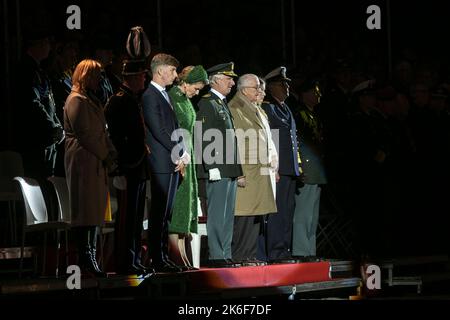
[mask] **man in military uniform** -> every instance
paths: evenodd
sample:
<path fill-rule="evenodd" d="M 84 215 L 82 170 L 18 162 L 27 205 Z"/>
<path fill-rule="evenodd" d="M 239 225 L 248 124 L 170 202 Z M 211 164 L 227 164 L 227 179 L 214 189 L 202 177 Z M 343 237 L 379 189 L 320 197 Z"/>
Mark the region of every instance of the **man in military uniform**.
<path fill-rule="evenodd" d="M 118 93 L 111 97 L 105 107 L 105 114 L 111 139 L 118 152 L 119 169 L 113 183 L 117 190 L 118 210 L 115 219 L 115 243 L 116 271 L 122 274 L 133 273 L 146 273 L 146 269 L 140 262 L 141 242 L 146 191 L 146 181 L 151 177 L 147 157 L 149 152 L 145 140 L 145 130 L 139 93 L 144 89 L 146 70 L 144 60 L 126 60 L 123 64 L 123 81 Z"/>
<path fill-rule="evenodd" d="M 50 82 L 46 74 L 41 67 L 41 62 L 48 57 L 50 50 L 50 40 L 49 33 L 44 29 L 37 29 L 29 32 L 26 37 L 25 46 L 25 53 L 20 64 L 16 86 L 18 101 L 17 107 L 14 111 L 15 130 L 22 130 L 15 132 L 15 144 L 23 159 L 25 175 L 38 180 L 43 192 L 50 218 L 56 220 L 56 195 L 51 184 L 46 179 L 54 174 L 55 164 L 57 153 L 57 145 L 64 140 L 64 132 L 62 126 L 57 116 L 53 94 Z"/>
<path fill-rule="evenodd" d="M 242 169 L 238 161 L 237 148 L 234 127 L 233 118 L 227 105 L 226 97 L 230 92 L 235 83 L 233 78 L 238 76 L 233 71 L 234 64 L 230 62 L 212 67 L 208 70 L 211 91 L 200 99 L 198 106 L 197 120 L 203 125 L 201 135 L 196 135 L 196 145 L 201 147 L 202 158 L 198 167 L 197 174 L 199 179 L 207 180 L 206 184 L 208 213 L 207 228 L 210 265 L 218 267 L 233 265 L 231 246 L 233 234 L 233 228 L 237 183 L 237 178 L 242 176 Z M 216 147 L 209 146 L 208 129 L 214 129 L 222 135 L 211 143 Z"/>
<path fill-rule="evenodd" d="M 300 87 L 301 95 L 301 103 L 296 113 L 295 119 L 299 134 L 299 147 L 301 156 L 302 182 L 296 193 L 296 197 L 293 227 L 293 234 L 292 255 L 301 257 L 307 261 L 315 259 L 316 253 L 316 233 L 319 217 L 319 210 L 321 190 L 321 186 L 327 182 L 323 163 L 322 138 L 322 128 L 315 111 L 316 106 L 320 103 L 321 94 L 318 82 L 308 78 Z"/>
<path fill-rule="evenodd" d="M 292 242 L 292 233 L 293 217 L 295 206 L 295 197 L 296 181 L 299 174 L 297 141 L 296 130 L 296 125 L 293 115 L 288 106 L 284 102 L 289 95 L 289 84 L 290 80 L 286 75 L 286 67 L 278 67 L 266 75 L 264 79 L 267 83 L 267 87 L 268 91 L 267 100 L 263 102 L 262 107 L 268 117 L 271 130 L 277 130 L 279 138 L 278 152 L 279 158 L 279 168 L 278 172 L 279 178 L 276 193 L 277 197 L 276 204 L 279 212 L 268 216 L 264 232 L 265 234 L 265 250 L 266 257 L 262 256 L 259 258 L 265 258 L 270 262 L 289 262 L 293 261 L 291 252 Z"/>
<path fill-rule="evenodd" d="M 27 51 L 21 61 L 19 73 L 21 79 L 17 79 L 18 85 L 18 90 L 22 89 L 17 95 L 20 101 L 16 113 L 16 127 L 25 127 L 30 134 L 25 135 L 25 132 L 17 132 L 16 135 L 18 148 L 23 157 L 25 170 L 25 174 L 30 177 L 37 178 L 46 178 L 53 175 L 54 171 L 56 155 L 56 148 L 57 144 L 62 142 L 64 135 L 62 126 L 57 116 L 51 84 L 46 74 L 41 67 L 41 62 L 48 57 L 50 50 L 50 40 L 48 34 L 44 30 L 40 31 L 34 31 L 28 35 L 25 45 Z"/>

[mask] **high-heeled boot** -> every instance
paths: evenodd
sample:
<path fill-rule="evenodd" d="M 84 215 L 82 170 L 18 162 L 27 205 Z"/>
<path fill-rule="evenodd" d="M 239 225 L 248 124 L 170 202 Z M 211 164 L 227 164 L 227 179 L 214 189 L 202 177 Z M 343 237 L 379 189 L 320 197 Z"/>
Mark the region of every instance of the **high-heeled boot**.
<path fill-rule="evenodd" d="M 96 259 L 96 255 L 97 235 L 97 228 L 95 227 L 90 227 L 89 230 L 89 247 L 92 264 L 94 268 L 96 276 L 99 277 L 106 277 L 106 273 L 101 270 Z"/>
<path fill-rule="evenodd" d="M 95 257 L 95 255 L 93 259 L 89 238 L 90 240 L 90 227 L 78 227 L 72 229 L 74 236 L 78 249 L 78 264 L 81 269 L 82 273 L 88 273 L 92 274 L 97 277 L 102 277 L 106 276 L 98 267 Z"/>

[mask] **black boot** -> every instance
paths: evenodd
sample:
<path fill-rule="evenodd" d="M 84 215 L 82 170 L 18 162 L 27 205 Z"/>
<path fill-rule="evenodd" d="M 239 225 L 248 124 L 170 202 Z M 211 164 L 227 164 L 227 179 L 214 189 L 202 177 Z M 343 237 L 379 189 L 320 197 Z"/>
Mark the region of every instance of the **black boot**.
<path fill-rule="evenodd" d="M 106 276 L 98 267 L 97 263 L 95 259 L 95 254 L 93 257 L 91 248 L 90 239 L 91 227 L 78 227 L 71 229 L 78 249 L 78 264 L 81 269 L 82 273 L 86 274 L 87 273 L 92 274 L 97 277 L 104 277 Z"/>
<path fill-rule="evenodd" d="M 96 258 L 96 254 L 97 234 L 97 228 L 95 227 L 90 227 L 89 230 L 89 246 L 90 250 L 91 262 L 93 266 L 95 271 L 95 275 L 98 277 L 107 277 L 106 273 L 101 270 L 97 262 Z"/>
<path fill-rule="evenodd" d="M 148 275 L 152 275 L 156 272 L 155 271 L 153 268 L 149 267 L 145 267 L 141 262 L 141 246 L 139 245 L 140 246 L 135 246 L 135 249 L 133 253 L 133 267 L 137 269 L 140 274 Z"/>

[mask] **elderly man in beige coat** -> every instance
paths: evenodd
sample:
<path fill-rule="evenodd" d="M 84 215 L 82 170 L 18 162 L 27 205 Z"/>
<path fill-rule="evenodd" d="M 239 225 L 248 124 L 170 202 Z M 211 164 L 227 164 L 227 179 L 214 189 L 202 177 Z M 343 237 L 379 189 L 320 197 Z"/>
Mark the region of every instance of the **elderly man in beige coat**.
<path fill-rule="evenodd" d="M 275 158 L 270 151 L 272 143 L 270 133 L 264 123 L 265 113 L 256 105 L 261 89 L 259 79 L 255 74 L 245 74 L 239 78 L 237 86 L 238 92 L 228 105 L 233 116 L 240 159 L 244 175 L 238 179 L 238 187 L 235 210 L 235 217 L 232 247 L 232 254 L 233 260 L 241 262 L 245 265 L 254 265 L 259 263 L 256 258 L 257 254 L 257 241 L 260 230 L 260 224 L 263 215 L 276 213 L 277 209 L 270 174 L 277 166 Z"/>

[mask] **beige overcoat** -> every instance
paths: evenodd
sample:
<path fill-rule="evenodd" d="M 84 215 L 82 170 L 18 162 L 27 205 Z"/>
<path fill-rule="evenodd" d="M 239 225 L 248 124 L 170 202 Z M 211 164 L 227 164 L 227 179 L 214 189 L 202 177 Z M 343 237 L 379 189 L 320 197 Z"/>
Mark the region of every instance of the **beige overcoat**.
<path fill-rule="evenodd" d="M 65 146 L 65 163 L 66 177 L 69 189 L 71 209 L 71 223 L 75 226 L 95 226 L 103 224 L 105 217 L 105 212 L 107 204 L 108 189 L 107 172 L 102 162 L 114 148 L 107 134 L 107 127 L 106 122 L 101 104 L 83 94 L 72 92 L 67 98 L 64 109 L 64 127 L 66 135 Z"/>
<path fill-rule="evenodd" d="M 238 187 L 236 200 L 235 213 L 236 216 L 247 216 L 262 215 L 277 212 L 276 202 L 275 202 L 273 186 L 269 170 L 270 166 L 270 146 L 269 139 L 270 133 L 267 132 L 256 106 L 249 101 L 244 95 L 238 92 L 230 102 L 229 107 L 232 114 L 236 132 L 239 154 L 246 183 L 245 187 Z"/>

